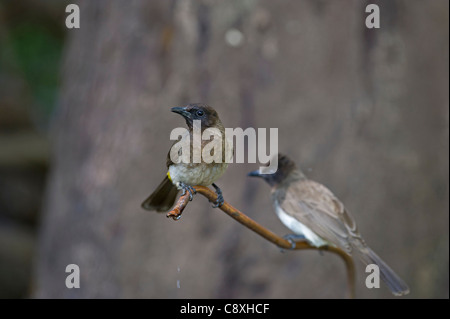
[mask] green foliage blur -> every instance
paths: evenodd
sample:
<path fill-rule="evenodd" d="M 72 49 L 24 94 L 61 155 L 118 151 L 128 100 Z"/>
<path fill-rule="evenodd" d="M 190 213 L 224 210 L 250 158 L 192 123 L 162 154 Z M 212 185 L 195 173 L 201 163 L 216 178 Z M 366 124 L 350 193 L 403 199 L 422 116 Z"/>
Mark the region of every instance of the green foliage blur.
<path fill-rule="evenodd" d="M 0 105 L 3 109 L 0 113 L 2 117 L 0 124 L 0 129 L 4 128 L 1 124 L 5 123 L 9 127 L 14 127 L 14 123 L 8 123 L 8 118 L 17 119 L 19 112 L 21 116 L 29 117 L 30 122 L 40 130 L 47 130 L 50 117 L 57 101 L 58 91 L 60 84 L 60 65 L 65 35 L 64 20 L 64 1 L 44 1 L 40 3 L 36 3 L 29 1 L 7 1 L 0 3 L 0 94 L 1 98 Z"/>
<path fill-rule="evenodd" d="M 33 103 L 47 118 L 53 109 L 55 104 L 58 86 L 59 63 L 61 58 L 62 46 L 62 41 L 44 28 L 38 25 L 24 23 L 17 26 L 11 30 L 9 40 L 17 63 L 21 73 L 29 88 L 33 98 Z"/>

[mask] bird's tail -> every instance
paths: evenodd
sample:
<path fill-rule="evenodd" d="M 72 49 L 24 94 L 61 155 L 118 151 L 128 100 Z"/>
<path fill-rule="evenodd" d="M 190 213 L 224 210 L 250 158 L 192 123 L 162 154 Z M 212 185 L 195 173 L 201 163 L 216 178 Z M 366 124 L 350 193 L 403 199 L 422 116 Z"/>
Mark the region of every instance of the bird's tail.
<path fill-rule="evenodd" d="M 372 250 L 367 246 L 360 250 L 360 258 L 365 265 L 372 264 L 378 265 L 380 272 L 380 276 L 394 295 L 399 296 L 405 295 L 409 293 L 409 288 L 405 282 Z"/>
<path fill-rule="evenodd" d="M 167 176 L 165 178 L 156 189 L 142 204 L 141 207 L 147 210 L 161 212 L 165 212 L 169 210 L 173 205 L 175 201 L 176 197 L 178 193 L 178 190 L 175 185 L 171 182 Z"/>

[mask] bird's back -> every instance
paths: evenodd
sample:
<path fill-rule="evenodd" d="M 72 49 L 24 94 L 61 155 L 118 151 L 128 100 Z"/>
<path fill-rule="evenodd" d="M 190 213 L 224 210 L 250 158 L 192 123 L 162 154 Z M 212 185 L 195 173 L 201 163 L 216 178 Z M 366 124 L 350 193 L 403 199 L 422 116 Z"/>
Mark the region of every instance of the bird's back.
<path fill-rule="evenodd" d="M 272 194 L 274 202 L 278 204 L 285 213 L 299 221 L 313 232 L 330 244 L 336 245 L 351 254 L 352 250 L 352 241 L 360 239 L 353 217 L 347 212 L 344 206 L 328 188 L 321 184 L 305 178 L 287 181 L 287 185 L 281 184 L 273 190 Z"/>

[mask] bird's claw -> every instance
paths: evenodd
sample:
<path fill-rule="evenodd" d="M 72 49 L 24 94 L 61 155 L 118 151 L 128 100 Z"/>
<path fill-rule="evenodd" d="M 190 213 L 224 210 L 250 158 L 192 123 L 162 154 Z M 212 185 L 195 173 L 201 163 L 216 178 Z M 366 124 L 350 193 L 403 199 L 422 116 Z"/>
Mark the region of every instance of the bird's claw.
<path fill-rule="evenodd" d="M 220 195 L 215 202 L 215 204 L 211 207 L 215 208 L 220 207 L 224 204 L 224 200 L 222 195 Z"/>
<path fill-rule="evenodd" d="M 215 204 L 211 207 L 215 208 L 220 207 L 224 204 L 224 198 L 221 190 L 218 186 L 213 183 L 212 185 L 215 189 L 216 195 L 217 193 L 217 198 L 215 202 L 214 202 Z"/>
<path fill-rule="evenodd" d="M 187 190 L 189 193 L 189 201 L 192 201 L 193 199 L 193 195 L 197 193 L 197 191 L 191 186 L 181 182 L 180 185 L 183 191 L 182 190 L 182 195 L 183 197 L 186 193 Z"/>

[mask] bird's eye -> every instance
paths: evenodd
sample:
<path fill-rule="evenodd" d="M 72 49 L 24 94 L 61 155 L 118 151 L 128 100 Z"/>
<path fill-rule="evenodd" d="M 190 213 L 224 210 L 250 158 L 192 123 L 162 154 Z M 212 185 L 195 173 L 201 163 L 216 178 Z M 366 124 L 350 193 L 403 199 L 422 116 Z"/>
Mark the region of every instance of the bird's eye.
<path fill-rule="evenodd" d="M 200 110 L 199 109 L 196 113 L 196 115 L 200 117 L 204 115 L 204 111 Z"/>

